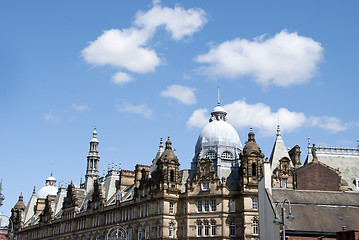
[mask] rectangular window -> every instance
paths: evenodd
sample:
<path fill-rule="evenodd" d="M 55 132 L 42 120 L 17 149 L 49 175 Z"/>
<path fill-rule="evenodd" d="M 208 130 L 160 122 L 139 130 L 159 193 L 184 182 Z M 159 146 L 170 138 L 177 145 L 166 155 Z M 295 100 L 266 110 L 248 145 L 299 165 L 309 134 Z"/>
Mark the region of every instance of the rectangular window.
<path fill-rule="evenodd" d="M 254 210 L 258 210 L 258 198 L 256 197 L 252 197 L 252 209 Z"/>
<path fill-rule="evenodd" d="M 139 216 L 141 219 L 142 215 L 142 206 L 140 206 L 139 211 Z"/>
<path fill-rule="evenodd" d="M 209 223 L 208 222 L 204 222 L 204 235 L 207 236 L 209 235 Z"/>
<path fill-rule="evenodd" d="M 236 211 L 235 200 L 231 199 L 230 200 L 230 212 L 235 212 Z"/>
<path fill-rule="evenodd" d="M 185 201 L 183 204 L 183 214 L 186 214 L 187 212 L 187 204 Z"/>
<path fill-rule="evenodd" d="M 202 186 L 202 189 L 205 190 L 209 190 L 209 182 L 204 182 Z"/>
<path fill-rule="evenodd" d="M 214 236 L 216 235 L 216 223 L 217 222 L 213 221 L 211 223 L 211 235 Z"/>
<path fill-rule="evenodd" d="M 173 223 L 170 223 L 169 228 L 169 237 L 172 238 L 173 238 Z"/>
<path fill-rule="evenodd" d="M 146 215 L 145 216 L 146 212 L 146 207 L 144 205 L 142 208 L 143 211 L 142 216 L 145 217 Z"/>
<path fill-rule="evenodd" d="M 149 216 L 149 205 L 146 205 L 146 216 Z"/>
<path fill-rule="evenodd" d="M 183 235 L 183 238 L 187 237 L 186 236 L 186 225 L 184 224 L 182 228 L 183 228 L 182 231 Z"/>
<path fill-rule="evenodd" d="M 252 229 L 253 227 L 252 231 L 253 229 L 253 235 L 258 235 L 258 220 L 254 220 L 253 222 Z"/>
<path fill-rule="evenodd" d="M 128 236 L 128 240 L 132 240 L 132 229 L 129 229 Z"/>
<path fill-rule="evenodd" d="M 198 212 L 202 212 L 202 200 L 197 200 L 197 210 Z"/>
<path fill-rule="evenodd" d="M 145 231 L 145 239 L 149 239 L 149 233 L 150 235 L 149 230 L 149 226 L 146 226 Z"/>
<path fill-rule="evenodd" d="M 216 211 L 216 199 L 212 199 L 211 202 L 211 211 L 214 212 Z"/>
<path fill-rule="evenodd" d="M 157 205 L 158 214 L 162 213 L 161 212 L 161 204 L 159 201 Z"/>
<path fill-rule="evenodd" d="M 139 227 L 138 232 L 138 240 L 142 240 L 142 229 L 143 228 Z"/>
<path fill-rule="evenodd" d="M 161 229 L 159 223 L 157 226 L 157 237 L 161 237 L 160 236 Z"/>
<path fill-rule="evenodd" d="M 207 212 L 209 211 L 209 200 L 204 200 L 204 211 Z"/>
<path fill-rule="evenodd" d="M 197 234 L 198 236 L 202 236 L 202 226 L 201 222 L 198 222 L 197 225 Z"/>
<path fill-rule="evenodd" d="M 236 224 L 233 222 L 231 222 L 230 225 L 230 235 L 231 237 L 235 237 L 236 235 Z"/>
<path fill-rule="evenodd" d="M 282 188 L 287 188 L 287 180 L 286 179 L 282 179 Z"/>
<path fill-rule="evenodd" d="M 174 202 L 170 202 L 169 211 L 170 214 L 174 214 Z"/>

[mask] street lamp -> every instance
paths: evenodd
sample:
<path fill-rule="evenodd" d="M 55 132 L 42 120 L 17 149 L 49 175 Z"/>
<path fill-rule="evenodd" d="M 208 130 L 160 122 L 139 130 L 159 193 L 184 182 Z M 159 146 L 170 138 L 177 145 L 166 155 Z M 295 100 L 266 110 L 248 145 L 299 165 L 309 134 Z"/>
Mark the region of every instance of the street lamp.
<path fill-rule="evenodd" d="M 127 233 L 125 229 L 117 224 L 117 225 L 109 229 L 106 235 L 106 239 L 109 240 L 111 236 L 111 240 L 127 240 Z M 112 238 L 115 237 L 117 238 Z"/>
<path fill-rule="evenodd" d="M 284 240 L 286 239 L 285 232 L 285 219 L 289 220 L 290 221 L 294 219 L 294 217 L 291 212 L 291 205 L 289 199 L 286 199 L 282 202 L 278 202 L 276 205 L 275 213 L 275 217 L 273 223 L 277 225 L 282 225 L 282 240 Z M 281 220 L 279 220 L 278 216 L 277 211 L 279 204 L 281 208 Z M 287 217 L 285 217 L 285 204 L 287 204 L 289 208 L 289 213 Z"/>

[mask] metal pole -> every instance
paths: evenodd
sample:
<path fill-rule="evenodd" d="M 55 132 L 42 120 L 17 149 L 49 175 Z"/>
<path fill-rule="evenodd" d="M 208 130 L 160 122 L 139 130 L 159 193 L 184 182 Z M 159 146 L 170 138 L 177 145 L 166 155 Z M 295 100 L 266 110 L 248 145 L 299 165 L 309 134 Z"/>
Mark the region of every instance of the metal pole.
<path fill-rule="evenodd" d="M 282 212 L 281 210 L 282 214 L 282 240 L 286 240 L 285 231 L 285 209 L 283 205 L 281 207 Z"/>

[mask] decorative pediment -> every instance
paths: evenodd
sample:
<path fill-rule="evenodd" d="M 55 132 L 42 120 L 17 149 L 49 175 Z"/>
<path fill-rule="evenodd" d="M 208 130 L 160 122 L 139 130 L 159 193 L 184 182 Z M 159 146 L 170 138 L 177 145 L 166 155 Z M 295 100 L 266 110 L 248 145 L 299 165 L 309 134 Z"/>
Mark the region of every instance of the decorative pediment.
<path fill-rule="evenodd" d="M 92 193 L 92 200 L 89 200 L 88 205 L 88 209 L 96 210 L 97 209 L 102 209 L 104 205 L 104 201 L 105 201 L 103 196 L 102 193 L 101 187 L 97 179 L 95 179 L 94 182 L 94 189 Z"/>
<path fill-rule="evenodd" d="M 70 185 L 69 183 L 67 190 L 67 194 L 64 200 L 63 207 L 63 209 L 65 209 L 73 207 L 78 207 L 78 204 L 79 206 L 77 195 L 76 197 L 75 187 L 73 183 L 71 183 Z"/>
<path fill-rule="evenodd" d="M 216 170 L 214 169 L 212 160 L 208 158 L 203 158 L 199 160 L 199 168 L 195 176 L 194 181 L 200 181 L 198 182 L 206 181 L 210 181 L 212 182 L 219 179 L 217 175 Z"/>

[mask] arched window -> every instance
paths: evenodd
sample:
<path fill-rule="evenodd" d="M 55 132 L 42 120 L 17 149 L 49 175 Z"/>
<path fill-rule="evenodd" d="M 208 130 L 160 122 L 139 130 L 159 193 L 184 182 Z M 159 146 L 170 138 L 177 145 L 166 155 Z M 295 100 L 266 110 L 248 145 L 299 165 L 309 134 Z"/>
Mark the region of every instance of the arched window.
<path fill-rule="evenodd" d="M 211 151 L 207 152 L 207 153 L 205 157 L 211 159 L 216 159 L 217 157 L 217 156 L 216 152 L 212 151 Z"/>
<path fill-rule="evenodd" d="M 222 153 L 221 158 L 225 160 L 229 160 L 233 159 L 233 156 L 231 152 L 226 151 Z"/>
<path fill-rule="evenodd" d="M 256 167 L 256 163 L 252 163 L 252 176 L 256 176 L 257 171 Z"/>

